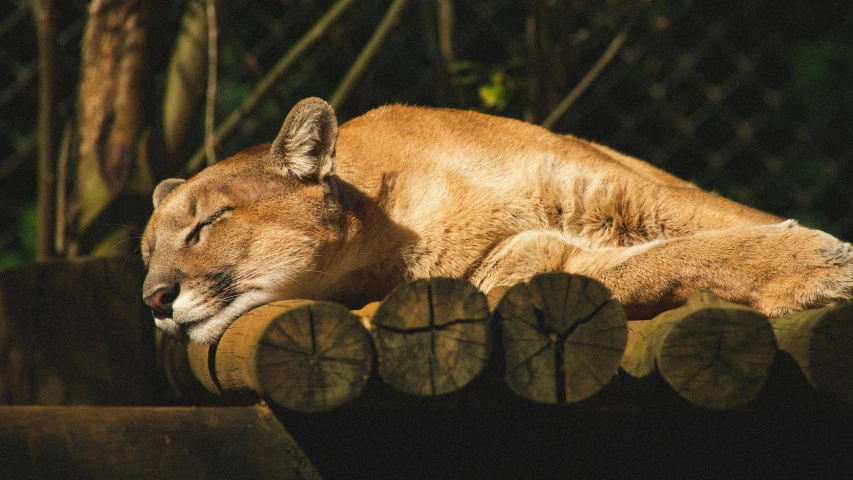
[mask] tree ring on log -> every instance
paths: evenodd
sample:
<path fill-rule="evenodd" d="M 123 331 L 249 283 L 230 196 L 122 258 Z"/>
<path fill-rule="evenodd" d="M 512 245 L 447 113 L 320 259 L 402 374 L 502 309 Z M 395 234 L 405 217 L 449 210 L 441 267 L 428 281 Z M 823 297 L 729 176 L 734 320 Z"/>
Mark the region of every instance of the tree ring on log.
<path fill-rule="evenodd" d="M 294 411 L 307 412 L 327 411 L 354 399 L 360 395 L 371 373 L 374 355 L 369 335 L 362 324 L 359 317 L 341 305 L 329 302 L 281 301 L 265 305 L 246 314 L 231 326 L 223 336 L 216 353 L 216 372 L 221 385 L 226 389 L 233 385 L 251 388 L 271 403 Z"/>
<path fill-rule="evenodd" d="M 390 293 L 377 309 L 371 321 L 378 355 L 378 371 L 385 382 L 403 392 L 424 396 L 434 396 L 446 394 L 464 387 L 484 370 L 491 353 L 490 317 L 485 295 L 466 280 L 435 277 L 428 279 L 420 279 L 400 286 Z"/>
<path fill-rule="evenodd" d="M 562 404 L 580 401 L 600 391 L 616 374 L 627 340 L 626 316 L 622 305 L 611 297 L 610 291 L 601 283 L 591 278 L 563 273 L 548 273 L 535 276 L 528 283 L 515 285 L 506 292 L 497 305 L 494 314 L 502 329 L 506 363 L 505 380 L 512 390 L 521 396 L 541 403 Z"/>
<path fill-rule="evenodd" d="M 739 407 L 755 399 L 765 385 L 777 348 L 772 329 L 768 319 L 758 311 L 725 302 L 702 291 L 693 296 L 686 306 L 664 314 L 680 317 L 668 331 L 660 346 L 656 360 L 659 373 L 679 395 L 689 401 L 707 408 L 721 410 Z"/>

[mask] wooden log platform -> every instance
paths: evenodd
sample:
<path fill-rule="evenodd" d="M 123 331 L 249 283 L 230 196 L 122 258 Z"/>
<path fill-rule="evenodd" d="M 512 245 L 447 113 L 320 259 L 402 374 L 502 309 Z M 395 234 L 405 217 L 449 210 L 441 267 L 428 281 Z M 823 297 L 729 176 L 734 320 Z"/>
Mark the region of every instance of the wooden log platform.
<path fill-rule="evenodd" d="M 772 327 L 780 350 L 788 353 L 796 361 L 807 380 L 813 387 L 835 399 L 848 407 L 853 409 L 853 305 L 843 305 L 796 312 L 772 320 Z"/>
<path fill-rule="evenodd" d="M 772 328 L 767 318 L 756 310 L 724 301 L 707 291 L 700 291 L 692 295 L 685 306 L 664 313 L 650 321 L 629 322 L 628 344 L 621 362 L 622 369 L 633 377 L 641 378 L 657 373 L 683 398 L 697 405 L 714 410 L 730 410 L 745 405 L 756 398 L 766 383 L 777 348 Z"/>
<path fill-rule="evenodd" d="M 516 394 L 537 402 L 557 404 L 573 403 L 588 398 L 601 390 L 616 374 L 626 341 L 626 317 L 621 304 L 612 298 L 608 289 L 598 281 L 585 277 L 559 273 L 536 275 L 527 283 L 516 285 L 505 291 L 494 310 L 494 317 L 502 330 L 502 343 L 505 356 L 505 381 Z"/>
<path fill-rule="evenodd" d="M 258 395 L 274 405 L 298 412 L 325 412 L 357 399 L 365 406 L 402 407 L 455 392 L 443 405 L 501 405 L 522 398 L 548 404 L 571 404 L 589 399 L 599 403 L 658 405 L 676 400 L 713 410 L 741 409 L 762 395 L 784 395 L 784 382 L 803 384 L 795 401 L 802 405 L 823 403 L 816 392 L 849 406 L 853 392 L 847 358 L 851 340 L 851 306 L 800 312 L 772 322 L 750 308 L 721 301 L 706 291 L 695 294 L 686 305 L 648 321 L 626 321 L 622 307 L 594 280 L 566 274 L 543 274 L 514 287 L 498 287 L 485 296 L 465 281 L 443 279 L 419 280 L 401 287 L 386 299 L 353 312 L 338 304 L 298 300 L 275 302 L 251 312 L 232 324 L 217 346 L 162 342 L 160 352 L 167 378 L 179 396 L 199 405 L 243 405 L 256 401 Z M 625 373 L 617 383 L 611 381 L 619 366 Z M 784 358 L 777 357 L 776 338 L 784 351 Z M 764 389 L 773 374 L 772 390 Z M 490 305 L 492 321 L 485 314 Z"/>
<path fill-rule="evenodd" d="M 300 478 L 319 479 L 320 475 L 290 435 L 268 408 L 261 406 L 237 407 L 94 407 L 88 406 L 56 407 L 17 406 L 0 408 L 0 478 L 21 480 L 70 479 L 221 479 L 225 478 L 258 479 Z"/>
<path fill-rule="evenodd" d="M 381 302 L 369 318 L 378 355 L 378 372 L 384 381 L 402 392 L 424 396 L 437 396 L 456 391 L 468 384 L 482 372 L 490 358 L 492 346 L 489 311 L 485 296 L 467 281 L 459 279 L 431 278 L 411 282 L 398 287 Z"/>
<path fill-rule="evenodd" d="M 551 274 L 482 295 L 467 284 L 420 281 L 402 298 L 373 304 L 355 313 L 338 304 L 307 301 L 274 302 L 239 318 L 214 346 L 161 341 L 160 353 L 170 384 L 194 403 L 228 405 L 215 408 L 137 407 L 0 408 L 0 478 L 316 478 L 317 472 L 330 478 L 556 478 L 568 472 L 581 477 L 657 477 L 663 467 L 675 478 L 720 477 L 756 478 L 776 477 L 833 478 L 853 467 L 853 410 L 850 406 L 851 305 L 801 312 L 770 321 L 747 308 L 722 302 L 707 293 L 697 294 L 687 305 L 649 321 L 626 322 L 620 308 L 603 287 L 584 277 Z M 627 374 L 654 379 L 654 406 L 636 400 Z M 79 354 L 56 338 L 44 347 L 55 364 Z M 379 376 L 375 349 L 384 334 L 380 358 L 388 363 L 396 355 L 406 368 L 385 365 L 396 374 Z M 116 350 L 87 350 L 74 342 L 83 358 L 96 358 L 95 366 L 107 364 Z M 419 372 L 406 381 L 419 388 L 392 386 L 388 379 L 405 378 L 407 369 Z M 2 291 L 5 303 L 17 286 L 7 278 Z M 790 403 L 769 398 L 791 398 L 793 388 L 809 393 Z M 492 324 L 482 308 L 486 300 L 493 309 Z M 609 381 L 619 363 L 627 373 Z M 4 337 L 0 328 L 0 340 L 14 345 L 18 336 Z M 264 398 L 270 407 L 246 406 Z M 46 330 L 40 332 L 68 333 L 68 327 Z"/>

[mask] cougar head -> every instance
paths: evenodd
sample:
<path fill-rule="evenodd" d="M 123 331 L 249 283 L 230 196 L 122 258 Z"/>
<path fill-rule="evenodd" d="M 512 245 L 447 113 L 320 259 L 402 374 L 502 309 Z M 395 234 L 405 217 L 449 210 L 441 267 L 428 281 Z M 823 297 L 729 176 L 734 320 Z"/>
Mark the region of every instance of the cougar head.
<path fill-rule="evenodd" d="M 341 237 L 342 217 L 336 193 L 335 154 L 338 126 L 333 109 L 323 99 L 311 98 L 299 102 L 287 116 L 274 143 L 248 149 L 208 168 L 188 180 L 168 179 L 159 184 L 153 193 L 154 211 L 144 232 L 141 248 L 147 272 L 143 288 L 143 300 L 152 310 L 157 326 L 170 335 L 185 335 L 195 342 L 212 343 L 218 340 L 229 325 L 243 313 L 272 300 L 299 297 L 310 298 L 311 284 L 319 280 L 327 253 Z"/>

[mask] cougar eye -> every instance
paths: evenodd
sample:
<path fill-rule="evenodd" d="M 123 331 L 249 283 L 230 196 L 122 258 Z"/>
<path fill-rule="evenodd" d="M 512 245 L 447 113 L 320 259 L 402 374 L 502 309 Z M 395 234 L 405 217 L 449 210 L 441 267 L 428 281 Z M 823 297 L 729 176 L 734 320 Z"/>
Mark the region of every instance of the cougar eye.
<path fill-rule="evenodd" d="M 224 214 L 233 209 L 233 207 L 225 207 L 220 209 L 195 226 L 186 237 L 185 242 L 186 246 L 190 247 L 195 245 L 200 241 L 202 232 L 208 227 L 215 223 L 222 218 Z"/>
<path fill-rule="evenodd" d="M 207 221 L 199 224 L 195 227 L 193 229 L 188 235 L 185 241 L 187 246 L 193 246 L 199 242 L 202 230 L 211 225 Z"/>

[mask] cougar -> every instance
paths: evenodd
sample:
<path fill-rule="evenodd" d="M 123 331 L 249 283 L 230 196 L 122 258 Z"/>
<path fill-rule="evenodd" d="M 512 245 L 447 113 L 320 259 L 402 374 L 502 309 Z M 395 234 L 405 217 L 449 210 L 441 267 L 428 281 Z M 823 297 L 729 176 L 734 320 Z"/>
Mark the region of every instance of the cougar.
<path fill-rule="evenodd" d="M 154 211 L 142 238 L 142 255 L 148 270 L 142 294 L 160 328 L 172 335 L 184 334 L 195 342 L 214 343 L 237 317 L 251 309 L 274 300 L 292 298 L 336 300 L 352 307 L 382 298 L 400 283 L 418 278 L 439 276 L 466 278 L 483 291 L 524 281 L 541 272 L 564 271 L 600 279 L 624 306 L 629 318 L 646 318 L 679 305 L 697 288 L 709 289 L 725 299 L 754 307 L 770 317 L 796 310 L 850 301 L 853 291 L 853 247 L 828 234 L 734 202 L 702 190 L 647 163 L 597 144 L 518 121 L 469 111 L 395 105 L 378 108 L 339 126 L 331 105 L 312 97 L 294 105 L 273 143 L 250 148 L 208 168 L 188 180 L 166 179 L 153 191 Z"/>

